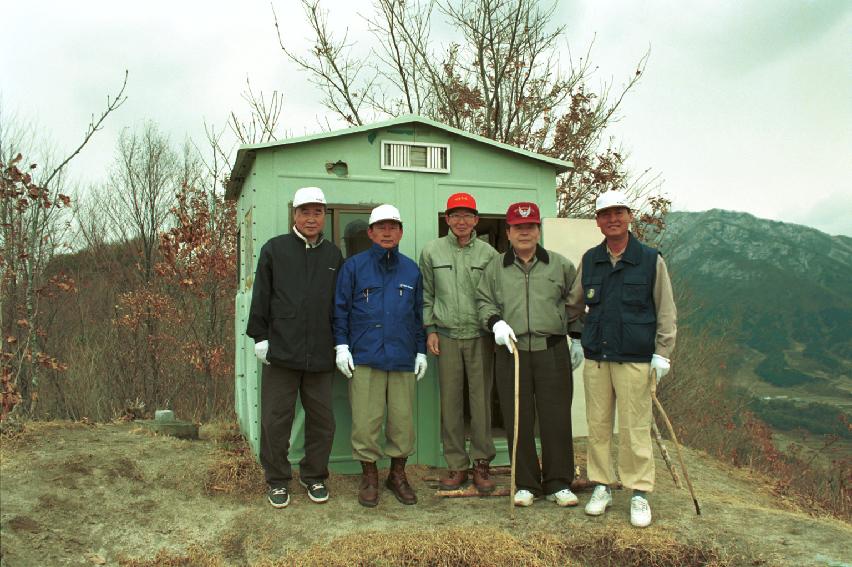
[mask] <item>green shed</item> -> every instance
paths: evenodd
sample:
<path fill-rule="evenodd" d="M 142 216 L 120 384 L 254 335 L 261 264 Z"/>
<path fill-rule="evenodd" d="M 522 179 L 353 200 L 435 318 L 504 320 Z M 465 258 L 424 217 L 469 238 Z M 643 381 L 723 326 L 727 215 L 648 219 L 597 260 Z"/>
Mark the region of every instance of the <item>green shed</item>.
<path fill-rule="evenodd" d="M 260 448 L 260 366 L 254 355 L 253 342 L 245 333 L 258 251 L 267 240 L 292 228 L 292 194 L 302 186 L 321 186 L 329 203 L 325 232 L 347 257 L 369 247 L 365 225 L 372 207 L 389 202 L 400 209 L 405 229 L 399 250 L 416 261 L 424 244 L 448 232 L 442 215 L 448 196 L 462 190 L 475 196 L 482 217 L 476 233 L 501 251 L 506 249 L 504 214 L 510 203 L 524 200 L 538 202 L 543 217 L 555 217 L 555 176 L 569 169 L 572 164 L 481 137 L 413 114 L 382 122 L 332 132 L 240 147 L 225 195 L 236 201 L 239 236 L 239 285 L 235 300 L 235 407 L 240 427 L 256 456 Z M 437 362 L 432 359 L 426 376 L 418 384 L 415 422 L 417 430 L 416 452 L 408 462 L 444 466 L 441 446 Z M 346 378 L 337 373 L 334 386 L 334 407 L 337 425 L 330 466 L 336 472 L 356 472 L 361 469 L 351 456 L 350 433 L 351 416 Z M 304 415 L 299 407 L 293 427 L 290 458 L 296 464 L 302 455 Z M 498 451 L 495 465 L 508 463 L 505 438 L 495 401 L 495 441 Z"/>

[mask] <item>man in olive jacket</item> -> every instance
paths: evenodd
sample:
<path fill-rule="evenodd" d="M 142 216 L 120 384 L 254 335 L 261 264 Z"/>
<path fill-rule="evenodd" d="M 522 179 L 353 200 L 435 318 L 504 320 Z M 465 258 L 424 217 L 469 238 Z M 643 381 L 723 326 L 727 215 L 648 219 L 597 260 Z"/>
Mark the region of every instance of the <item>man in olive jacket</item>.
<path fill-rule="evenodd" d="M 292 477 L 288 454 L 296 400 L 299 393 L 305 413 L 305 456 L 300 462 L 300 483 L 306 488 L 310 499 L 318 504 L 327 501 L 329 496 L 325 483 L 335 428 L 332 399 L 332 382 L 335 362 L 332 320 L 333 301 L 338 271 L 344 260 L 337 246 L 323 238 L 326 209 L 326 198 L 318 187 L 298 189 L 294 197 L 294 225 L 291 233 L 271 238 L 260 250 L 246 334 L 255 340 L 255 354 L 263 364 L 261 382 L 261 436 L 260 459 L 268 486 L 267 498 L 273 507 L 284 508 L 289 504 L 288 484 Z"/>
<path fill-rule="evenodd" d="M 498 253 L 491 245 L 477 238 L 475 228 L 479 219 L 475 199 L 467 193 L 456 193 L 449 197 L 446 210 L 446 220 L 450 230 L 447 235 L 427 243 L 420 256 L 420 268 L 423 278 L 423 320 L 427 333 L 427 349 L 438 358 L 441 411 L 441 428 L 444 456 L 448 466 L 448 474 L 440 479 L 440 487 L 445 490 L 457 489 L 467 483 L 471 457 L 474 462 L 473 481 L 479 493 L 491 493 L 496 485 L 490 478 L 489 464 L 496 454 L 491 432 L 491 397 L 493 378 L 493 338 L 479 325 L 475 300 L 476 288 L 487 264 Z M 471 446 L 469 455 L 466 449 L 464 414 L 464 397 L 465 375 L 469 401 Z"/>

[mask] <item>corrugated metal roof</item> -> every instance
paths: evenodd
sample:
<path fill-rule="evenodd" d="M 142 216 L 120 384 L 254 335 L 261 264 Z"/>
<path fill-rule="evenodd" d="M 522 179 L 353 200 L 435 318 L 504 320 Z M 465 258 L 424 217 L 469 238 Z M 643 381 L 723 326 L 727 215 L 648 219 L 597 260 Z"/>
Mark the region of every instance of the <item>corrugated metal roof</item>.
<path fill-rule="evenodd" d="M 405 124 L 418 123 L 426 125 L 478 142 L 498 148 L 528 158 L 544 162 L 553 165 L 558 174 L 573 168 L 573 163 L 566 161 L 560 160 L 467 132 L 421 116 L 409 114 L 385 121 L 345 129 L 286 139 L 261 144 L 243 145 L 238 151 L 235 163 L 232 169 L 226 193 L 226 198 L 235 198 L 240 193 L 244 180 L 251 168 L 256 152 L 266 149 L 295 144 L 307 143 L 319 140 L 361 133 Z"/>

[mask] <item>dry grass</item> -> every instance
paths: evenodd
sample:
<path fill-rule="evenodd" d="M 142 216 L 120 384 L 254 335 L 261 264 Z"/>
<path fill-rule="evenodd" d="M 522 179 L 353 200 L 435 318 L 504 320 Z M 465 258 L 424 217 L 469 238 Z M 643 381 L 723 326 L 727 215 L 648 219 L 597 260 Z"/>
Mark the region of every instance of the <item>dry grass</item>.
<path fill-rule="evenodd" d="M 235 424 L 226 427 L 218 428 L 210 434 L 212 439 L 216 441 L 218 448 L 216 457 L 209 467 L 205 478 L 204 489 L 207 494 L 223 494 L 252 495 L 263 494 L 266 488 L 263 471 Z"/>
<path fill-rule="evenodd" d="M 210 553 L 204 550 L 201 546 L 193 545 L 184 553 L 174 553 L 164 550 L 160 550 L 153 559 L 136 559 L 124 557 L 119 557 L 118 562 L 121 567 L 223 567 L 225 564 L 221 558 Z"/>
<path fill-rule="evenodd" d="M 90 421 L 11 421 L 7 419 L 3 421 L 0 430 L 0 445 L 3 449 L 14 450 L 27 445 L 53 431 L 63 429 L 88 429 L 98 426 Z"/>
<path fill-rule="evenodd" d="M 416 532 L 365 532 L 346 536 L 274 559 L 265 558 L 253 563 L 253 567 L 281 567 L 290 566 L 319 567 L 418 566 L 441 567 L 546 567 L 550 566 L 687 567 L 695 566 L 720 567 L 731 565 L 730 559 L 723 558 L 715 546 L 708 542 L 678 542 L 671 535 L 655 530 L 625 530 L 613 527 L 562 536 L 551 534 L 515 537 L 503 531 L 489 528 Z M 186 566 L 218 567 L 224 564 L 223 558 L 194 545 L 184 553 L 177 554 L 161 551 L 152 560 L 120 559 L 122 567 Z"/>

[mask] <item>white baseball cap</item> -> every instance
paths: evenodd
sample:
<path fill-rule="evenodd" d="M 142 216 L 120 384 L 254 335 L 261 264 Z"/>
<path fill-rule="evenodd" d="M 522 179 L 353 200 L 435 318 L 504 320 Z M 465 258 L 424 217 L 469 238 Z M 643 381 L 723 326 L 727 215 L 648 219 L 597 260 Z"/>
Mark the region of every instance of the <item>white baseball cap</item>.
<path fill-rule="evenodd" d="M 606 209 L 618 207 L 625 207 L 630 211 L 631 207 L 625 194 L 617 190 L 611 190 L 605 192 L 598 196 L 595 206 L 595 214 Z"/>
<path fill-rule="evenodd" d="M 294 196 L 293 203 L 293 207 L 294 209 L 306 204 L 321 204 L 326 205 L 327 203 L 323 191 L 317 187 L 304 187 L 297 190 Z"/>
<path fill-rule="evenodd" d="M 402 224 L 400 212 L 395 206 L 388 204 L 382 204 L 373 209 L 371 212 L 368 225 L 372 226 L 374 223 L 386 220 L 392 220 Z"/>

